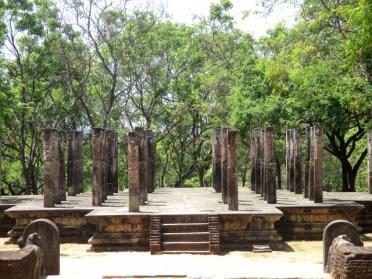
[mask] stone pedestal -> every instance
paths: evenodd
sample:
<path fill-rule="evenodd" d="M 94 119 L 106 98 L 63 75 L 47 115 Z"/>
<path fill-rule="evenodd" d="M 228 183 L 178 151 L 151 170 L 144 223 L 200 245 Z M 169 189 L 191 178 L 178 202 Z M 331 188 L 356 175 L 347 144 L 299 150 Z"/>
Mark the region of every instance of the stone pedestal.
<path fill-rule="evenodd" d="M 219 128 L 215 129 L 212 135 L 212 185 L 214 189 L 217 193 L 221 193 L 221 173 L 222 175 L 221 166 L 221 142 L 220 144 L 221 136 L 221 130 L 222 129 Z"/>
<path fill-rule="evenodd" d="M 128 179 L 129 201 L 129 212 L 139 212 L 140 206 L 140 140 L 136 132 L 129 132 L 128 135 Z"/>
<path fill-rule="evenodd" d="M 59 155 L 58 134 L 58 130 L 51 128 L 46 128 L 43 132 L 44 162 L 43 190 L 44 194 L 44 207 L 54 207 L 55 203 L 57 203 L 59 199 L 58 192 L 59 194 L 60 175 L 59 177 L 60 167 Z"/>
<path fill-rule="evenodd" d="M 237 166 L 236 143 L 237 131 L 229 130 L 227 134 L 227 140 L 228 144 L 227 149 L 227 178 L 228 198 L 227 196 L 228 202 L 228 206 L 229 210 L 238 210 L 238 187 Z"/>

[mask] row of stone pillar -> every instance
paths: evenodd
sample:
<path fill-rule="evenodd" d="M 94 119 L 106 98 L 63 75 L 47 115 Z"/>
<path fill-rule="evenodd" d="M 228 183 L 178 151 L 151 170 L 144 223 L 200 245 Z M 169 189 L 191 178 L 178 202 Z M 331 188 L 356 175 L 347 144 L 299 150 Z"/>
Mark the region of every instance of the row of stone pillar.
<path fill-rule="evenodd" d="M 288 129 L 286 132 L 286 162 L 287 184 L 287 188 L 288 190 L 297 194 L 304 192 L 304 196 L 317 203 L 323 203 L 323 173 L 322 169 L 323 155 L 322 142 L 323 134 L 323 130 L 320 126 L 316 125 L 306 129 L 306 153 L 304 173 L 304 180 L 302 174 L 301 142 L 301 129 Z"/>
<path fill-rule="evenodd" d="M 82 132 L 78 131 L 64 131 L 52 128 L 47 128 L 43 130 L 44 162 L 44 176 L 43 180 L 44 204 L 45 207 L 54 207 L 54 205 L 66 200 L 66 170 L 67 170 L 67 190 L 71 196 L 83 192 L 83 165 Z M 67 169 L 66 169 L 65 156 L 66 145 L 67 147 Z"/>
<path fill-rule="evenodd" d="M 226 128 L 218 128 L 214 130 L 212 137 L 212 185 L 216 192 L 222 193 L 222 202 L 228 205 L 229 210 L 238 210 L 238 186 L 237 163 L 237 154 L 236 150 L 237 146 L 237 131 Z"/>
<path fill-rule="evenodd" d="M 251 137 L 251 159 L 252 163 L 251 174 L 251 190 L 261 195 L 264 200 L 271 204 L 277 203 L 276 192 L 276 173 L 275 152 L 275 148 L 274 131 L 272 127 L 267 127 L 265 128 L 256 128 L 252 130 Z"/>
<path fill-rule="evenodd" d="M 150 130 L 145 130 L 141 127 L 136 127 L 134 132 L 128 132 L 128 179 L 129 201 L 129 212 L 139 212 L 140 208 L 140 205 L 145 205 L 148 200 L 147 192 L 148 193 L 154 192 L 155 173 L 155 161 L 156 147 L 154 133 Z"/>
<path fill-rule="evenodd" d="M 118 133 L 114 130 L 99 128 L 93 128 L 92 139 L 92 154 L 93 176 L 93 185 L 92 189 L 93 201 L 93 206 L 100 206 L 106 200 L 108 195 L 112 195 L 118 192 Z"/>

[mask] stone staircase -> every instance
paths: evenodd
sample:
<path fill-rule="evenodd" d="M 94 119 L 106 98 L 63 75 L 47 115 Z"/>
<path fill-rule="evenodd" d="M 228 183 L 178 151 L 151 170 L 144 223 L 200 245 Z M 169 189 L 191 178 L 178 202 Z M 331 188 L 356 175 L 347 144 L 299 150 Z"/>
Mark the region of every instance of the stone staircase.
<path fill-rule="evenodd" d="M 160 253 L 167 254 L 178 254 L 182 253 L 197 254 L 202 254 L 219 253 L 219 219 L 217 215 L 209 216 L 206 214 L 188 214 L 186 215 L 172 215 L 152 216 L 150 227 L 150 250 L 152 254 Z"/>

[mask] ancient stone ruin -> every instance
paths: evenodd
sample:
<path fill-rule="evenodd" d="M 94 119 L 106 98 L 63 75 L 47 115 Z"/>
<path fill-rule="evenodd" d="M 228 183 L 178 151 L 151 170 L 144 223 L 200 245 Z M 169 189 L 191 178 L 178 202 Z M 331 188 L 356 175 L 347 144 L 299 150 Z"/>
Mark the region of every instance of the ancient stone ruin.
<path fill-rule="evenodd" d="M 136 127 L 134 132 L 128 132 L 128 178 L 129 200 L 129 212 L 139 212 L 139 206 L 147 204 L 148 194 L 154 191 L 155 173 L 155 140 L 153 132 L 150 130 L 145 130 L 141 127 Z"/>
<path fill-rule="evenodd" d="M 268 127 L 266 128 L 256 128 L 252 130 L 251 137 L 251 157 L 252 161 L 251 180 L 252 185 L 251 189 L 258 194 L 260 194 L 262 198 L 270 204 L 276 204 L 276 173 L 275 154 L 275 150 L 274 131 L 272 127 Z"/>
<path fill-rule="evenodd" d="M 226 128 L 219 128 L 214 130 L 212 137 L 212 158 L 213 166 L 212 170 L 213 186 L 216 192 L 222 192 L 222 200 L 224 204 L 228 204 L 229 210 L 238 210 L 238 188 L 237 165 L 237 156 L 236 152 L 237 146 L 237 131 Z"/>
<path fill-rule="evenodd" d="M 324 264 L 324 271 L 331 274 L 333 278 L 342 279 L 366 279 L 372 278 L 372 248 L 364 248 L 356 227 L 350 222 L 342 220 L 337 220 L 332 222 L 325 228 L 323 236 Z"/>
<path fill-rule="evenodd" d="M 29 224 L 23 233 L 23 236 L 19 239 L 18 243 L 21 249 L 20 251 L 10 251 L 0 252 L 0 279 L 38 279 L 42 276 L 53 275 L 60 275 L 60 237 L 58 228 L 54 223 L 46 219 L 37 219 Z"/>

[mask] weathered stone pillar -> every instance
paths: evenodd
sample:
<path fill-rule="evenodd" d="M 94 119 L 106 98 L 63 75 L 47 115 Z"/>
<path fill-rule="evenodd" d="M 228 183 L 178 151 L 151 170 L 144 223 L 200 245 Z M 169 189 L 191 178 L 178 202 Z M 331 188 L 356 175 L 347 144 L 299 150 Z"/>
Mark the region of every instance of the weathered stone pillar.
<path fill-rule="evenodd" d="M 228 197 L 227 199 L 228 194 L 227 189 L 228 178 L 227 169 L 228 165 L 227 164 L 227 151 L 228 137 L 227 139 L 228 128 L 221 128 L 221 135 L 220 133 L 221 138 L 220 142 L 221 146 L 221 185 L 222 199 L 224 204 L 228 204 Z"/>
<path fill-rule="evenodd" d="M 146 175 L 145 174 L 146 180 L 146 185 L 147 193 L 151 193 L 154 192 L 155 188 L 155 157 L 156 153 L 155 140 L 154 134 L 152 130 L 146 130 L 145 133 L 145 155 L 146 161 L 145 165 Z"/>
<path fill-rule="evenodd" d="M 255 180 L 255 188 L 256 194 L 261 194 L 262 190 L 261 188 L 262 176 L 262 163 L 261 163 L 263 159 L 263 148 L 261 140 L 262 134 L 262 129 L 260 128 L 255 128 L 253 131 L 254 138 L 255 142 L 255 150 L 256 148 L 255 157 L 255 176 L 254 174 Z"/>
<path fill-rule="evenodd" d="M 218 128 L 213 131 L 212 136 L 212 183 L 214 190 L 218 193 L 222 192 L 221 191 L 221 173 L 222 175 L 221 166 L 221 142 L 220 144 L 221 136 L 221 128 Z"/>
<path fill-rule="evenodd" d="M 58 204 L 62 201 L 66 201 L 65 172 L 65 153 L 66 139 L 66 135 L 65 131 L 60 130 L 59 132 L 58 130 L 58 140 L 59 160 L 59 174 L 58 172 L 59 178 L 58 199 Z"/>
<path fill-rule="evenodd" d="M 304 186 L 304 196 L 305 198 L 309 198 L 309 175 L 310 157 L 310 129 L 308 126 L 306 129 L 306 154 L 305 165 L 304 170 L 305 168 Z"/>
<path fill-rule="evenodd" d="M 140 208 L 140 140 L 137 132 L 128 132 L 128 153 L 127 157 L 128 163 L 128 179 L 129 201 L 129 212 L 139 212 Z"/>
<path fill-rule="evenodd" d="M 74 132 L 75 136 L 75 140 L 74 138 L 75 144 L 75 152 L 74 161 L 75 184 L 76 193 L 78 194 L 84 192 L 84 168 L 83 147 L 83 132 L 81 131 L 76 131 Z"/>
<path fill-rule="evenodd" d="M 229 210 L 238 210 L 238 185 L 237 166 L 236 143 L 237 131 L 233 130 L 229 130 L 227 133 L 227 143 L 228 141 L 227 150 L 227 176 L 228 184 L 227 182 L 228 193 L 227 197 L 228 201 L 228 206 Z"/>
<path fill-rule="evenodd" d="M 309 200 L 314 201 L 314 192 L 315 194 L 314 187 L 314 179 L 315 181 L 314 172 L 314 127 L 310 127 L 309 129 L 310 137 L 310 147 L 309 154 L 310 152 L 309 169 Z"/>
<path fill-rule="evenodd" d="M 290 179 L 289 177 L 290 183 L 290 191 L 293 192 L 295 191 L 295 131 L 294 129 L 290 129 Z"/>
<path fill-rule="evenodd" d="M 267 127 L 264 131 L 264 161 L 265 165 L 264 169 L 265 175 L 264 196 L 265 200 L 269 203 L 276 203 L 276 188 L 275 171 L 276 167 L 275 160 L 275 150 L 274 135 L 274 131 L 272 127 Z"/>
<path fill-rule="evenodd" d="M 290 137 L 291 139 L 290 129 L 287 129 L 286 132 L 286 184 L 287 190 L 290 190 L 290 177 L 291 163 L 290 152 L 291 148 L 291 144 Z"/>
<path fill-rule="evenodd" d="M 260 145 L 258 156 L 259 160 L 259 164 L 260 182 L 259 180 L 260 186 L 260 191 L 261 197 L 265 198 L 266 193 L 265 182 L 265 159 L 264 155 L 265 153 L 264 134 L 264 128 L 259 128 L 258 132 L 259 134 L 258 141 L 259 139 L 259 147 Z"/>
<path fill-rule="evenodd" d="M 58 174 L 60 170 L 59 167 L 59 159 L 58 136 L 58 130 L 51 128 L 46 128 L 43 130 L 43 134 L 44 164 L 43 189 L 44 197 L 44 207 L 53 207 L 57 201 L 58 197 L 57 195 L 60 181 L 60 178 Z"/>
<path fill-rule="evenodd" d="M 252 129 L 251 136 L 250 150 L 251 164 L 251 189 L 252 191 L 256 191 L 256 185 L 255 187 L 256 181 L 255 183 L 256 177 L 255 179 L 256 168 L 256 164 L 257 150 L 255 138 L 254 132 Z"/>
<path fill-rule="evenodd" d="M 67 131 L 67 190 L 69 195 L 72 196 L 83 192 L 83 137 L 82 132 L 78 131 Z"/>
<path fill-rule="evenodd" d="M 107 144 L 107 160 L 106 164 L 107 172 L 107 194 L 109 195 L 113 195 L 113 194 L 117 188 L 118 178 L 118 168 L 117 149 L 118 151 L 117 145 L 118 143 L 117 138 L 117 134 L 115 130 L 107 130 L 106 132 Z"/>
<path fill-rule="evenodd" d="M 314 159 L 314 202 L 317 203 L 322 203 L 323 201 L 323 142 L 323 130 L 320 126 L 316 125 L 317 126 L 314 126 Z"/>
<path fill-rule="evenodd" d="M 297 128 L 293 129 L 294 137 L 293 152 L 294 156 L 293 158 L 294 178 L 294 193 L 297 194 L 301 194 L 302 192 L 302 178 L 301 147 L 301 129 Z"/>
<path fill-rule="evenodd" d="M 372 131 L 369 131 L 367 134 L 368 153 L 368 160 L 367 173 L 368 185 L 369 193 L 372 194 Z"/>
<path fill-rule="evenodd" d="M 146 187 L 145 166 L 145 131 L 143 127 L 136 127 L 135 130 L 137 137 L 139 145 L 139 171 L 140 175 L 139 177 L 140 197 L 140 204 L 144 206 L 147 201 L 147 191 Z"/>
<path fill-rule="evenodd" d="M 106 168 L 106 162 L 105 164 L 106 156 L 106 150 L 105 129 L 101 128 L 93 128 L 92 139 L 92 149 L 93 181 L 93 186 L 92 190 L 93 196 L 93 206 L 100 206 L 104 200 L 104 193 L 106 185 L 106 174 L 105 176 Z"/>

